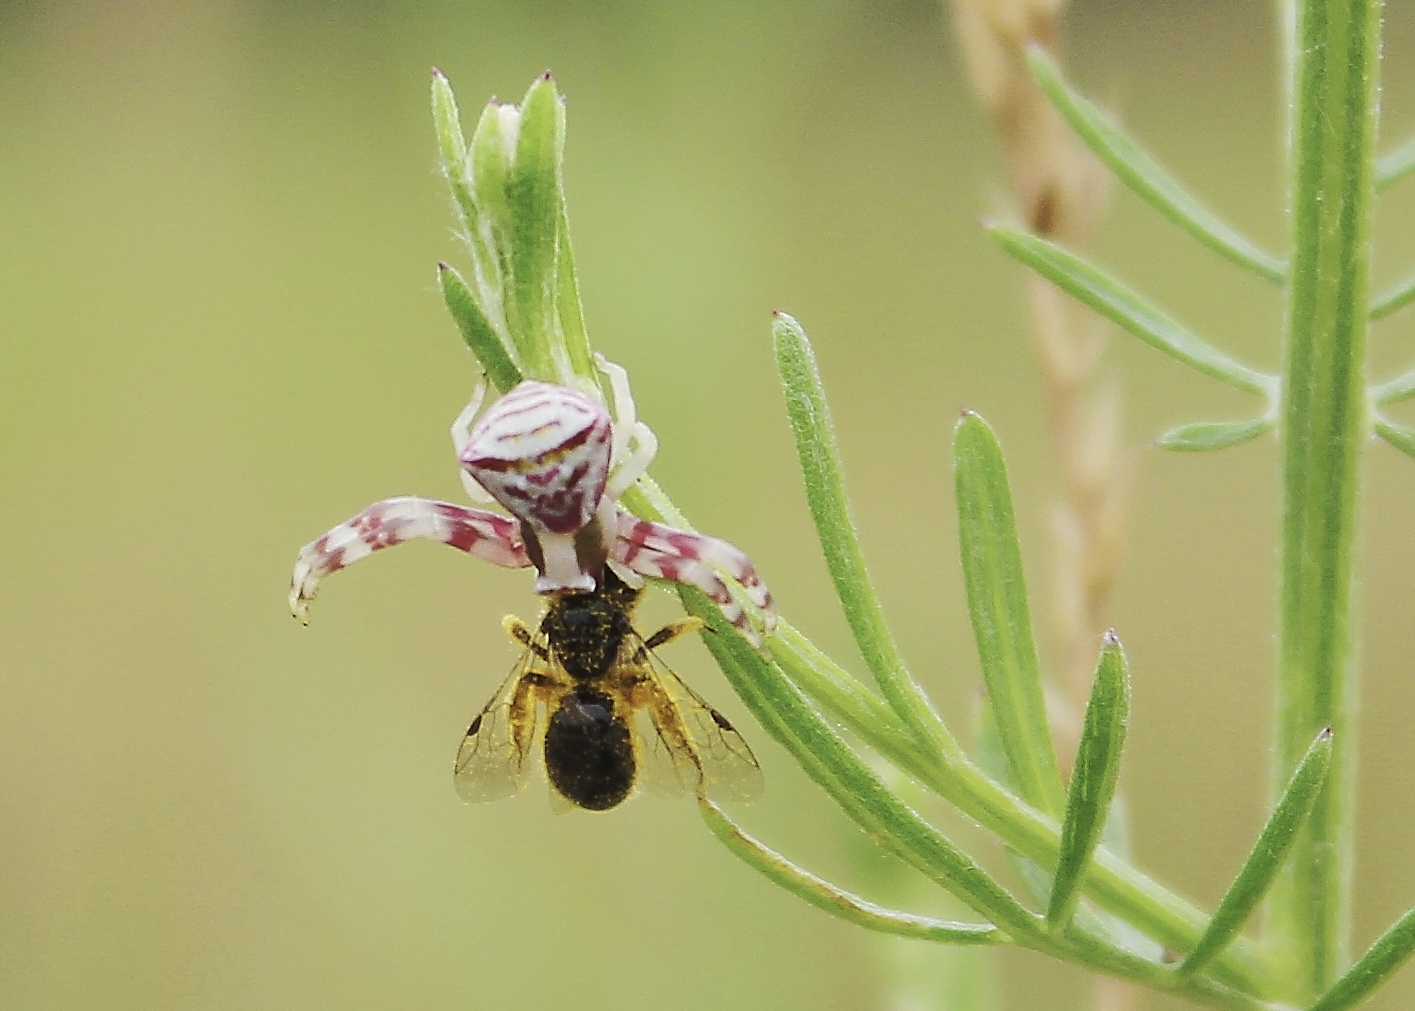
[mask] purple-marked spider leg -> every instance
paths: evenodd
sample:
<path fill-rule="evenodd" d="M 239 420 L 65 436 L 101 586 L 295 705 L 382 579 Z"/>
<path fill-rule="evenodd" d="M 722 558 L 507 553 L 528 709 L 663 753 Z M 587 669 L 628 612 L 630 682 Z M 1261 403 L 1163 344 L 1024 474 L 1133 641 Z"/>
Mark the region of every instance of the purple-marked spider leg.
<path fill-rule="evenodd" d="M 381 549 L 419 538 L 440 542 L 506 568 L 522 568 L 531 565 L 514 519 L 454 504 L 413 497 L 399 497 L 376 502 L 301 549 L 292 575 L 289 604 L 296 617 L 308 623 L 308 605 L 324 578 Z"/>
<path fill-rule="evenodd" d="M 643 520 L 621 511 L 618 516 L 618 536 L 611 548 L 612 557 L 642 575 L 689 584 L 701 590 L 717 603 L 728 621 L 756 646 L 761 646 L 761 638 L 714 569 L 720 568 L 742 585 L 752 603 L 760 609 L 764 628 L 768 635 L 774 629 L 776 618 L 770 591 L 761 581 L 747 556 L 732 545 L 722 540 L 673 528 Z"/>
<path fill-rule="evenodd" d="M 619 539 L 663 554 L 698 560 L 722 570 L 741 585 L 754 605 L 762 610 L 764 620 L 769 622 L 768 629 L 774 625 L 775 615 L 770 591 L 761 580 L 748 556 L 733 545 L 720 539 L 640 519 L 621 510 L 618 527 Z"/>
<path fill-rule="evenodd" d="M 691 586 L 701 591 L 716 603 L 724 616 L 753 645 L 760 648 L 763 640 L 747 618 L 742 608 L 734 599 L 725 582 L 709 567 L 697 560 L 685 558 L 630 544 L 622 540 L 615 543 L 614 556 L 637 573 Z"/>

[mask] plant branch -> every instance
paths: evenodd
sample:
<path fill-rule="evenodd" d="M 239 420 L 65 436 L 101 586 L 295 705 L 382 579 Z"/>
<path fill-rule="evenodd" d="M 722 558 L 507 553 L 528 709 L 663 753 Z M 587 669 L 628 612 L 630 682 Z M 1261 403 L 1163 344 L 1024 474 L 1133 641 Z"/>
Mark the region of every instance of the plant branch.
<path fill-rule="evenodd" d="M 1282 385 L 1283 517 L 1276 759 L 1272 792 L 1276 801 L 1320 728 L 1330 726 L 1334 735 L 1330 773 L 1271 897 L 1267 934 L 1292 988 L 1285 996 L 1306 1003 L 1331 986 L 1346 964 L 1350 917 L 1355 732 L 1351 726 L 1355 689 L 1354 630 L 1351 615 L 1355 569 L 1356 504 L 1368 421 L 1364 379 L 1368 321 L 1369 263 L 1380 40 L 1380 0 L 1303 0 L 1298 18 L 1291 220 L 1293 247 Z"/>
<path fill-rule="evenodd" d="M 1282 282 L 1287 268 L 1282 259 L 1258 247 L 1198 201 L 1143 148 L 1089 100 L 1069 87 L 1059 69 L 1042 47 L 1028 46 L 1026 61 L 1038 85 L 1087 146 L 1128 187 L 1158 211 L 1208 248 L 1270 281 Z"/>
<path fill-rule="evenodd" d="M 1201 339 L 1117 280 L 1070 251 L 1039 237 L 1006 225 L 990 224 L 986 228 L 1006 251 L 1043 277 L 1144 342 L 1204 374 L 1244 391 L 1270 397 L 1274 389 L 1274 379 L 1240 362 Z"/>

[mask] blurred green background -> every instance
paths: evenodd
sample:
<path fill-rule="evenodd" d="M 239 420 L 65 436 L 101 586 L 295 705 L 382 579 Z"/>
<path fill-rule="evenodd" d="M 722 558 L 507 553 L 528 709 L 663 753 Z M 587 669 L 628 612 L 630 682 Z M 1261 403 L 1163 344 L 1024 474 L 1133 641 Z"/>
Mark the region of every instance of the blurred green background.
<path fill-rule="evenodd" d="M 428 67 L 446 70 L 470 118 L 491 94 L 514 100 L 548 66 L 570 101 L 567 189 L 587 319 L 597 347 L 632 371 L 641 412 L 663 444 L 653 473 L 699 525 L 749 550 L 790 618 L 858 671 L 812 537 L 772 368 L 769 310 L 791 310 L 813 335 L 831 395 L 866 550 L 905 653 L 958 730 L 966 734 L 977 675 L 957 564 L 947 437 L 960 407 L 984 412 L 1008 450 L 1041 629 L 1051 558 L 1048 512 L 1056 486 L 1018 272 L 975 225 L 1006 206 L 995 142 L 968 89 L 944 10 L 925 1 L 664 3 L 10 2 L 0 6 L 0 969 L 0 1008 L 869 1008 L 886 1002 L 869 939 L 759 880 L 708 836 L 690 804 L 641 799 L 608 816 L 554 816 L 539 785 L 512 802 L 472 809 L 457 802 L 448 773 L 457 741 L 515 658 L 498 625 L 507 610 L 535 616 L 528 578 L 422 544 L 377 558 L 327 584 L 305 630 L 286 613 L 286 581 L 297 547 L 373 500 L 395 494 L 460 496 L 446 431 L 477 375 L 436 294 L 434 263 L 463 260 L 433 156 Z M 1119 337 L 1115 340 L 1138 469 L 1130 545 L 1114 616 L 1131 658 L 1136 694 L 1126 779 L 1139 861 L 1192 899 L 1213 904 L 1259 828 L 1267 775 L 1277 508 L 1273 442 L 1197 458 L 1145 448 L 1168 425 L 1243 415 L 1250 403 Z M 1268 6 L 1082 2 L 1069 15 L 1069 65 L 1177 170 L 1253 236 L 1276 247 L 1284 235 Z M 1415 901 L 1412 660 L 1415 467 L 1380 444 L 1369 454 L 1357 947 Z M 1274 367 L 1279 300 L 1118 192 L 1096 256 L 1237 354 Z M 815 869 L 868 888 L 870 849 L 745 714 L 697 643 L 666 658 L 742 726 L 768 772 L 769 798 L 741 815 L 751 829 Z M 1388 6 L 1387 137 L 1415 128 L 1415 32 L 1407 0 Z M 1085 1007 L 1085 979 L 1025 953 L 1004 957 L 1010 1007 Z M 1377 283 L 1415 262 L 1415 183 L 1383 201 Z M 1410 360 L 1409 315 L 1380 325 L 1373 354 L 1383 370 Z M 1411 1007 L 1415 970 L 1406 971 L 1371 1007 Z M 644 622 L 674 613 L 661 593 Z"/>

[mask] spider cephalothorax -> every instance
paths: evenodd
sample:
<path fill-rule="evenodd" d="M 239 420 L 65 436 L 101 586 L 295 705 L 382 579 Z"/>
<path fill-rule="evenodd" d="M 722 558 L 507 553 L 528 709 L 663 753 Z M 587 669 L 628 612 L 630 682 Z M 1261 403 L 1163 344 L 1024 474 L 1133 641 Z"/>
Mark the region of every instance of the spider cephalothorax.
<path fill-rule="evenodd" d="M 640 519 L 620 507 L 617 500 L 641 476 L 656 452 L 656 440 L 648 427 L 636 419 L 625 371 L 599 358 L 598 365 L 610 383 L 615 418 L 597 397 L 568 387 L 532 380 L 523 381 L 479 415 L 487 388 L 485 377 L 451 429 L 464 487 L 475 502 L 502 504 L 513 516 L 409 496 L 377 502 L 301 549 L 292 578 L 289 605 L 303 621 L 321 579 L 378 550 L 417 538 L 439 541 L 506 568 L 536 567 L 536 592 L 544 594 L 585 593 L 599 587 L 607 564 L 631 581 L 635 574 L 691 585 L 707 594 L 747 639 L 760 646 L 762 636 L 735 600 L 717 569 L 739 583 L 760 612 L 764 631 L 770 635 L 775 619 L 770 593 L 743 552 L 719 539 Z"/>

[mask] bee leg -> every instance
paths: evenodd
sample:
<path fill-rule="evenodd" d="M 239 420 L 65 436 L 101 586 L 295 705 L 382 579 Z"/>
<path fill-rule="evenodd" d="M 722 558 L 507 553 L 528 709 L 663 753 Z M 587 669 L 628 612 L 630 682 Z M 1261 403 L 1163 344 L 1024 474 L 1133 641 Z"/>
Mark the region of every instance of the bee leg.
<path fill-rule="evenodd" d="M 553 699 L 557 686 L 554 680 L 538 672 L 528 672 L 519 680 L 510 705 L 509 717 L 512 737 L 518 754 L 525 755 L 529 748 L 536 724 L 536 707 L 538 702 L 549 702 Z"/>
<path fill-rule="evenodd" d="M 685 789 L 691 788 L 698 795 L 704 795 L 706 781 L 700 757 L 685 727 L 682 714 L 673 700 L 646 678 L 634 683 L 631 698 L 633 708 L 646 711 L 655 729 L 658 740 L 671 754 L 680 785 Z"/>
<path fill-rule="evenodd" d="M 549 654 L 543 645 L 536 641 L 532 629 L 524 621 L 513 615 L 508 615 L 503 618 L 502 625 L 503 629 L 513 641 L 529 650 L 543 661 L 549 661 Z M 536 677 L 545 680 L 541 675 L 529 675 L 525 678 Z"/>
<path fill-rule="evenodd" d="M 308 621 L 308 607 L 322 579 L 377 551 L 417 538 L 440 542 L 506 568 L 522 568 L 532 565 L 514 519 L 454 504 L 413 497 L 399 497 L 377 502 L 304 547 L 299 554 L 292 575 L 289 602 L 292 612 L 303 621 Z"/>
<path fill-rule="evenodd" d="M 672 622 L 660 629 L 647 638 L 643 644 L 650 650 L 655 650 L 681 637 L 701 630 L 708 626 L 701 618 L 689 617 Z"/>

